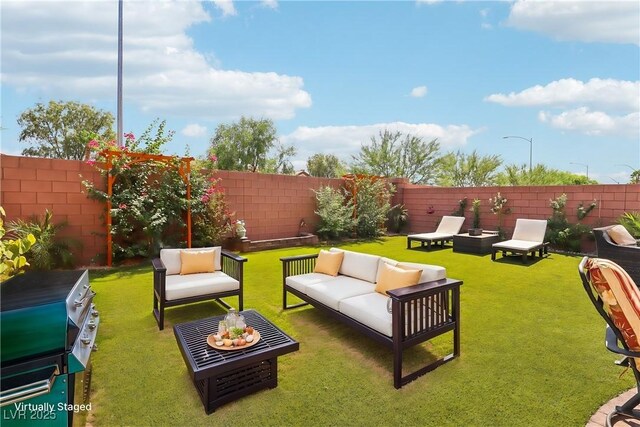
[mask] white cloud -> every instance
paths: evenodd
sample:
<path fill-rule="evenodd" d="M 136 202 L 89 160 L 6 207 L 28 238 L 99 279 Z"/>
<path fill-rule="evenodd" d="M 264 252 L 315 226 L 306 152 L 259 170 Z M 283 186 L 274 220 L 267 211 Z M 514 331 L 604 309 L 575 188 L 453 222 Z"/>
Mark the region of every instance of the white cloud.
<path fill-rule="evenodd" d="M 237 12 L 234 5 L 232 0 L 211 0 L 215 5 L 216 7 L 222 11 L 224 17 L 225 16 L 232 16 L 237 15 Z"/>
<path fill-rule="evenodd" d="M 193 40 L 185 33 L 191 26 L 212 20 L 200 3 L 188 1 L 124 1 L 124 102 L 157 115 L 168 114 L 217 120 L 235 119 L 243 114 L 278 119 L 292 118 L 298 109 L 311 106 L 311 97 L 303 88 L 303 78 L 268 72 L 253 72 L 238 70 L 226 70 L 211 65 L 203 54 L 194 49 Z M 112 100 L 116 90 L 117 38 L 117 2 L 39 2 L 36 8 L 32 2 L 12 2 L 2 2 L 2 85 L 10 85 L 17 90 L 48 98 L 71 99 L 83 101 Z"/>
<path fill-rule="evenodd" d="M 507 22 L 509 26 L 525 30 L 529 30 L 549 35 L 560 40 L 571 40 L 587 42 L 600 42 L 640 44 L 640 2 L 636 1 L 534 1 L 518 0 L 512 6 Z"/>
<path fill-rule="evenodd" d="M 421 98 L 427 95 L 427 87 L 425 86 L 419 86 L 414 88 L 413 88 L 410 94 L 410 96 L 417 98 Z"/>
<path fill-rule="evenodd" d="M 277 9 L 278 7 L 278 1 L 276 0 L 262 0 L 260 4 L 264 6 L 273 9 Z"/>
<path fill-rule="evenodd" d="M 640 110 L 640 81 L 635 82 L 607 79 L 592 78 L 587 83 L 571 78 L 554 81 L 544 86 L 538 85 L 524 90 L 518 93 L 512 92 L 508 94 L 493 94 L 485 98 L 485 101 L 495 102 L 507 106 L 550 106 L 565 107 L 575 105 L 585 105 L 597 108 L 611 108 L 616 110 L 631 111 Z"/>
<path fill-rule="evenodd" d="M 482 23 L 481 24 L 481 28 L 487 30 L 489 30 L 493 28 L 492 24 L 491 24 L 484 22 Z"/>
<path fill-rule="evenodd" d="M 425 123 L 413 124 L 401 122 L 391 122 L 366 125 L 308 127 L 299 127 L 289 134 L 280 137 L 281 143 L 294 145 L 298 149 L 297 160 L 294 164 L 297 168 L 304 168 L 304 163 L 309 156 L 315 153 L 328 153 L 333 154 L 345 161 L 351 161 L 351 156 L 358 153 L 362 144 L 369 144 L 372 136 L 378 136 L 379 132 L 387 129 L 391 131 L 399 131 L 421 137 L 428 141 L 437 138 L 443 151 L 447 151 L 453 148 L 464 146 L 470 137 L 482 131 L 484 129 L 472 129 L 467 125 L 451 125 L 443 126 L 436 124 L 429 124 Z"/>
<path fill-rule="evenodd" d="M 416 4 L 418 5 L 425 4 L 430 5 L 440 3 L 444 1 L 445 0 L 416 0 Z"/>
<path fill-rule="evenodd" d="M 201 137 L 206 135 L 207 131 L 207 127 L 199 125 L 200 124 L 194 123 L 193 124 L 189 124 L 184 128 L 182 129 L 181 133 L 186 136 L 189 137 Z"/>
<path fill-rule="evenodd" d="M 636 138 L 640 135 L 640 112 L 635 112 L 622 116 L 613 116 L 601 111 L 591 111 L 585 107 L 581 107 L 576 109 L 565 111 L 559 114 L 554 114 L 544 111 L 539 112 L 538 116 L 540 121 L 544 123 L 549 123 L 552 127 L 564 130 L 577 131 L 589 135 L 598 136 L 602 135 L 621 136 Z"/>

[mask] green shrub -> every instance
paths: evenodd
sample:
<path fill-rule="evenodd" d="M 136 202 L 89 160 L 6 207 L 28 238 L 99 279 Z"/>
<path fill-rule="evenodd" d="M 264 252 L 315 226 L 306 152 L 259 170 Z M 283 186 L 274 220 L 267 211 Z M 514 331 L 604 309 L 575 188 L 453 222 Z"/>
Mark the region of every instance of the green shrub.
<path fill-rule="evenodd" d="M 356 233 L 358 237 L 370 238 L 379 236 L 385 234 L 385 222 L 390 209 L 391 187 L 385 180 L 378 180 L 367 177 L 358 177 L 353 181 L 351 195 L 355 194 L 355 201 Z"/>
<path fill-rule="evenodd" d="M 343 236 L 352 231 L 355 225 L 355 221 L 353 215 L 354 210 L 352 201 L 345 198 L 342 191 L 329 186 L 325 186 L 313 191 L 316 193 L 317 209 L 315 212 L 320 218 L 316 231 L 318 235 L 324 238 L 338 238 Z"/>
<path fill-rule="evenodd" d="M 388 228 L 396 233 L 400 233 L 408 221 L 408 211 L 403 204 L 397 204 L 390 208 L 387 217 Z"/>
<path fill-rule="evenodd" d="M 204 209 L 195 216 L 193 234 L 195 246 L 204 246 L 221 245 L 224 238 L 231 234 L 232 230 L 231 221 L 234 213 L 230 212 L 224 191 L 219 185 L 220 179 L 215 179 L 211 181 L 212 185 L 206 190 L 204 195 L 201 196 L 201 200 L 204 204 Z"/>
<path fill-rule="evenodd" d="M 567 200 L 567 196 L 563 193 L 562 195 L 550 201 L 550 206 L 553 211 L 552 215 L 548 220 L 547 232 L 545 238 L 554 248 L 574 252 L 580 252 L 583 239 L 591 236 L 591 227 L 585 225 L 578 222 L 574 224 L 570 223 L 566 215 L 565 210 Z M 596 202 L 594 200 L 588 208 L 584 208 L 583 202 L 577 207 L 576 217 L 580 220 L 585 218 L 596 206 Z"/>
<path fill-rule="evenodd" d="M 4 226 L 5 210 L 0 205 L 0 283 L 21 272 L 25 267 L 30 266 L 25 255 L 36 242 L 36 240 L 32 233 L 22 238 L 8 238 Z"/>
<path fill-rule="evenodd" d="M 468 202 L 466 197 L 458 201 L 458 208 L 452 212 L 452 216 L 456 216 L 463 217 L 467 207 Z"/>
<path fill-rule="evenodd" d="M 22 220 L 13 221 L 8 224 L 8 228 L 20 238 L 25 238 L 30 235 L 35 236 L 36 242 L 31 248 L 31 250 L 26 256 L 32 268 L 44 270 L 49 270 L 57 268 L 74 268 L 74 257 L 71 251 L 72 247 L 79 248 L 81 245 L 78 240 L 67 237 L 63 239 L 55 238 L 59 231 L 63 229 L 68 225 L 66 221 L 61 222 L 57 224 L 53 224 L 53 213 L 45 209 L 45 213 L 41 220 L 35 216 L 29 222 Z"/>
<path fill-rule="evenodd" d="M 637 239 L 640 239 L 640 212 L 626 212 L 618 218 L 617 222 L 625 227 L 629 232 L 633 236 Z"/>

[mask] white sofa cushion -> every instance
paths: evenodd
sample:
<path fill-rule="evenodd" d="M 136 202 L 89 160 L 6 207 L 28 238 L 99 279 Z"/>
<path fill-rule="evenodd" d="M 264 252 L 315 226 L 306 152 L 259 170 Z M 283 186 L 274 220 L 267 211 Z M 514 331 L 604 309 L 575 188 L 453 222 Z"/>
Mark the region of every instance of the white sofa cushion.
<path fill-rule="evenodd" d="M 180 274 L 181 264 L 180 251 L 193 251 L 214 250 L 214 266 L 215 270 L 221 270 L 221 249 L 220 245 L 215 247 L 193 248 L 188 248 L 180 249 L 182 248 L 161 249 L 160 254 L 160 258 L 166 269 L 166 275 L 173 275 Z"/>
<path fill-rule="evenodd" d="M 306 294 L 310 297 L 335 310 L 338 310 L 339 302 L 344 299 L 363 294 L 374 292 L 374 284 L 366 281 L 346 276 L 339 276 L 333 280 L 320 282 L 306 287 Z"/>
<path fill-rule="evenodd" d="M 338 277 L 320 273 L 308 273 L 299 275 L 286 277 L 285 284 L 303 293 L 307 294 L 307 287 L 310 285 L 337 279 Z"/>
<path fill-rule="evenodd" d="M 184 275 L 175 274 L 166 276 L 166 281 L 165 294 L 166 300 L 172 300 L 227 291 L 238 290 L 240 285 L 238 281 L 219 270 L 213 273 L 203 273 Z"/>
<path fill-rule="evenodd" d="M 446 269 L 443 267 L 432 265 L 419 263 L 405 262 L 398 262 L 396 265 L 397 267 L 411 269 L 422 270 L 422 274 L 420 278 L 419 283 L 424 283 L 436 280 L 446 279 Z"/>
<path fill-rule="evenodd" d="M 390 298 L 375 292 L 344 299 L 339 303 L 339 311 L 343 314 L 387 336 L 392 337 L 392 316 L 387 310 L 387 302 Z"/>
<path fill-rule="evenodd" d="M 339 251 L 344 253 L 344 257 L 338 274 L 340 274 L 363 280 L 371 283 L 375 283 L 377 277 L 378 265 L 380 258 L 379 256 L 343 250 L 336 248 L 331 248 L 330 250 L 335 252 Z"/>

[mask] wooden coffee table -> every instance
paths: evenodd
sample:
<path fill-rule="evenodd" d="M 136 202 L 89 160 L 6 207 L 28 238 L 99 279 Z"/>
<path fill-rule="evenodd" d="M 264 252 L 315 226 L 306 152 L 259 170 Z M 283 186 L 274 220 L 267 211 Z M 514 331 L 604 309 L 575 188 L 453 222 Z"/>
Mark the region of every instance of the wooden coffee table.
<path fill-rule="evenodd" d="M 260 333 L 260 340 L 254 345 L 245 349 L 231 351 L 217 350 L 207 344 L 207 336 L 217 332 L 219 321 L 225 319 L 223 315 L 175 325 L 174 334 L 190 375 L 200 396 L 207 414 L 214 412 L 219 406 L 262 389 L 277 387 L 277 357 L 298 350 L 299 344 L 253 309 L 240 312 L 245 316 L 246 324 L 253 327 Z"/>
<path fill-rule="evenodd" d="M 491 253 L 493 244 L 499 242 L 500 238 L 497 232 L 492 232 L 488 233 L 484 233 L 478 236 L 472 236 L 467 233 L 454 235 L 453 238 L 453 252 L 459 252 L 477 254 L 486 254 Z"/>

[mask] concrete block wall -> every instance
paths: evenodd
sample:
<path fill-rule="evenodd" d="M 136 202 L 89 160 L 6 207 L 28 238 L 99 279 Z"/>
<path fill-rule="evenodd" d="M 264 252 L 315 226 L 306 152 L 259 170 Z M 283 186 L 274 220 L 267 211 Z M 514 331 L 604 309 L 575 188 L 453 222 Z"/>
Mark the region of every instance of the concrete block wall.
<path fill-rule="evenodd" d="M 458 201 L 466 197 L 468 201 L 463 229 L 472 227 L 474 214 L 470 211 L 472 201 L 476 198 L 481 200 L 481 213 L 480 217 L 481 227 L 485 229 L 497 229 L 499 219 L 490 210 L 489 198 L 495 197 L 498 192 L 508 200 L 507 205 L 512 211 L 503 217 L 503 227 L 508 235 L 512 232 L 517 218 L 548 219 L 552 213 L 549 201 L 565 193 L 568 199 L 565 211 L 570 222 L 577 222 L 577 208 L 582 201 L 586 208 L 595 199 L 598 206 L 581 222 L 594 227 L 612 224 L 623 212 L 640 211 L 640 184 L 616 185 L 546 186 L 505 187 L 450 188 L 419 186 L 405 184 L 402 190 L 403 202 L 409 213 L 409 232 L 423 232 L 435 230 L 442 215 L 449 215 L 458 208 Z"/>
<path fill-rule="evenodd" d="M 79 265 L 86 265 L 92 262 L 92 258 L 106 250 L 104 210 L 104 204 L 87 198 L 83 191 L 82 180 L 87 179 L 97 183 L 102 182 L 99 172 L 93 167 L 79 161 L 12 156 L 1 154 L 0 159 L 0 204 L 4 207 L 8 221 L 20 218 L 28 221 L 33 216 L 43 217 L 46 209 L 53 212 L 53 220 L 55 224 L 65 221 L 69 224 L 59 234 L 75 239 L 81 243 L 81 249 L 77 250 L 75 255 Z M 103 259 L 96 262 L 102 263 Z"/>
<path fill-rule="evenodd" d="M 564 193 L 568 196 L 566 212 L 571 222 L 576 221 L 576 209 L 581 201 L 587 206 L 595 199 L 598 205 L 582 223 L 594 226 L 612 224 L 623 212 L 640 211 L 640 184 L 628 185 L 596 185 L 578 186 L 447 188 L 413 185 L 402 179 L 393 179 L 397 189 L 391 204 L 404 203 L 409 212 L 409 232 L 434 231 L 442 215 L 449 215 L 457 209 L 459 200 L 466 197 L 468 201 L 463 230 L 472 226 L 471 203 L 475 197 L 481 200 L 481 227 L 487 229 L 497 229 L 497 217 L 491 213 L 488 199 L 495 196 L 498 191 L 507 199 L 512 212 L 504 217 L 503 228 L 510 235 L 517 218 L 546 219 L 551 216 L 550 200 Z M 0 204 L 5 208 L 8 220 L 44 214 L 45 208 L 54 212 L 54 222 L 67 221 L 69 225 L 62 234 L 80 240 L 84 248 L 76 255 L 80 265 L 88 265 L 97 254 L 106 252 L 104 204 L 88 199 L 81 184 L 83 178 L 98 183 L 102 182 L 99 172 L 94 167 L 78 161 L 11 156 L 2 154 L 0 158 Z M 342 179 L 332 179 L 225 171 L 220 171 L 215 175 L 222 179 L 221 185 L 225 190 L 231 210 L 236 212 L 236 219 L 245 219 L 248 237 L 253 240 L 293 237 L 302 232 L 313 232 L 317 221 L 314 189 L 327 185 L 338 187 L 342 185 Z M 302 218 L 307 223 L 306 227 L 299 229 Z M 98 264 L 104 263 L 104 259 L 97 259 Z"/>

